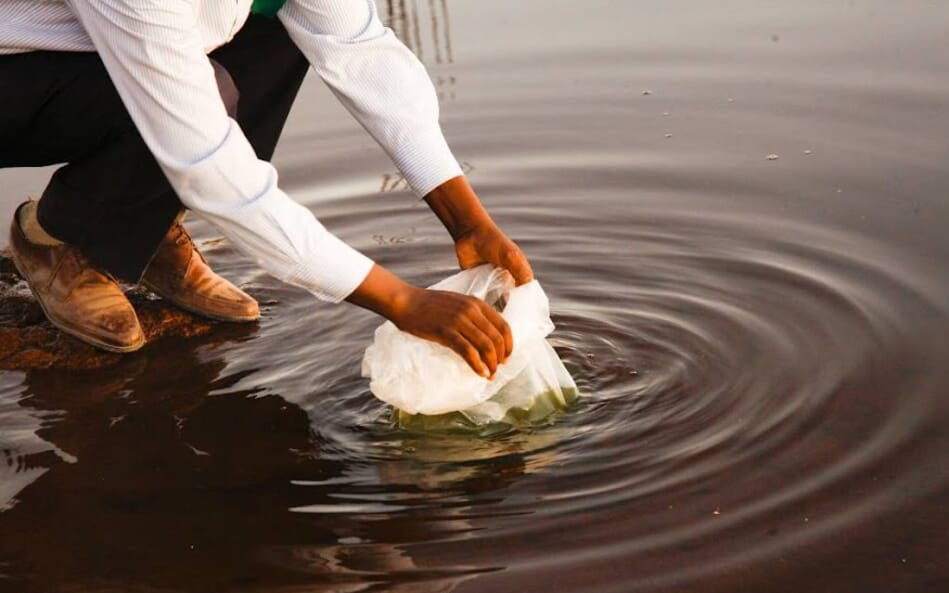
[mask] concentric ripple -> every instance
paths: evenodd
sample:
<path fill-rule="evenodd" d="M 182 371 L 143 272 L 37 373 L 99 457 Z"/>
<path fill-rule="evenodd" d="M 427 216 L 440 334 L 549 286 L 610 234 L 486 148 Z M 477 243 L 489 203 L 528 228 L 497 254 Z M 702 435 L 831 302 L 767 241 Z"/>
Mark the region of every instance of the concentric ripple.
<path fill-rule="evenodd" d="M 422 557 L 467 576 L 472 571 L 506 568 L 491 590 L 506 590 L 520 572 L 532 581 L 545 574 L 553 587 L 568 566 L 580 572 L 649 554 L 673 554 L 728 537 L 698 561 L 685 555 L 689 570 L 636 569 L 644 585 L 606 580 L 601 590 L 626 591 L 671 584 L 812 543 L 873 516 L 898 490 L 916 482 L 920 472 L 944 461 L 945 452 L 926 450 L 916 440 L 943 406 L 926 373 L 913 373 L 945 345 L 945 339 L 907 321 L 909 317 L 942 315 L 925 281 L 914 287 L 904 282 L 909 263 L 883 245 L 856 235 L 815 225 L 640 205 L 600 220 L 601 233 L 591 220 L 573 220 L 580 232 L 566 241 L 550 231 L 565 226 L 550 210 L 547 193 L 542 201 L 519 198 L 514 214 L 499 204 L 496 217 L 516 219 L 521 241 L 551 297 L 558 328 L 552 339 L 585 394 L 578 406 L 548 424 L 481 439 L 403 434 L 390 428 L 386 408 L 371 398 L 364 381 L 353 379 L 334 387 L 334 397 L 302 400 L 323 443 L 320 455 L 340 460 L 349 469 L 329 480 L 298 480 L 293 483 L 322 502 L 294 507 L 292 511 L 316 516 L 321 524 L 343 525 L 356 543 L 336 552 L 353 562 L 396 546 L 404 557 Z M 406 207 L 387 212 L 385 226 L 414 228 L 415 239 L 366 248 L 379 261 L 422 261 L 440 241 L 437 229 Z M 347 212 L 374 211 L 375 199 L 348 200 Z M 946 484 L 935 481 L 913 493 L 920 498 Z M 427 282 L 449 271 L 442 267 L 419 274 Z M 761 541 L 760 535 L 787 525 L 788 533 Z M 396 579 L 406 571 L 392 566 L 385 574 Z M 403 533 L 392 524 L 414 526 Z M 900 458 L 901 471 L 889 469 Z M 876 483 L 884 470 L 890 479 Z"/>
<path fill-rule="evenodd" d="M 476 2 L 388 3 L 387 16 L 433 71 L 447 136 L 493 217 L 523 247 L 550 298 L 557 329 L 550 338 L 581 387 L 576 405 L 543 423 L 480 435 L 423 435 L 393 429 L 389 409 L 371 396 L 358 364 L 379 318 L 353 307 L 320 305 L 302 291 L 273 282 L 197 220 L 192 227 L 214 265 L 262 301 L 261 323 L 224 329 L 208 337 L 155 344 L 113 369 L 90 375 L 32 371 L 0 377 L 0 578 L 0 591 L 160 591 L 533 593 L 538 592 L 936 592 L 945 588 L 949 539 L 949 275 L 946 149 L 949 84 L 944 74 L 949 11 L 880 1 L 787 3 L 733 2 L 729 10 L 699 2 L 636 3 L 522 0 L 494 8 Z M 431 284 L 457 269 L 448 237 L 369 139 L 313 82 L 303 92 L 276 159 L 285 188 L 345 240 L 414 283 Z"/>

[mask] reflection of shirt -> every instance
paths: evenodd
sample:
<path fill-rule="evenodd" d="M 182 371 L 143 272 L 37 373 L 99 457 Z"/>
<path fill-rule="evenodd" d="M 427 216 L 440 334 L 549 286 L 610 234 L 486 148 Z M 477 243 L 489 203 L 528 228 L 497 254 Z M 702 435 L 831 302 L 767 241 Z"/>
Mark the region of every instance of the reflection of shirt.
<path fill-rule="evenodd" d="M 0 5 L 0 54 L 35 50 L 98 51 L 131 116 L 184 205 L 207 220 L 275 277 L 305 287 L 324 300 L 341 301 L 362 282 L 373 263 L 328 232 L 310 213 L 278 188 L 276 171 L 269 163 L 259 160 L 237 124 L 226 116 L 206 53 L 230 41 L 248 18 L 252 0 L 1 0 Z M 380 22 L 374 0 L 289 0 L 276 15 L 330 89 L 388 153 L 413 189 L 421 196 L 461 172 L 440 131 L 436 95 L 422 63 Z"/>

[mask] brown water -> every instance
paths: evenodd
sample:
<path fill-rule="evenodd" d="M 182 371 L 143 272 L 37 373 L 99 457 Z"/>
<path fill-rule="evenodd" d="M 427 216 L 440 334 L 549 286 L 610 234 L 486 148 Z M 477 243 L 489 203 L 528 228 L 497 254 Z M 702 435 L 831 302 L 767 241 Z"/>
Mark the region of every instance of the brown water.
<path fill-rule="evenodd" d="M 558 328 L 552 339 L 580 384 L 584 399 L 548 424 L 477 438 L 410 435 L 390 428 L 387 410 L 369 394 L 358 363 L 378 319 L 354 308 L 325 306 L 262 275 L 225 243 L 208 243 L 211 262 L 267 303 L 259 325 L 222 329 L 210 338 L 159 341 L 106 373 L 5 372 L 0 379 L 0 590 L 21 592 L 204 591 L 292 592 L 776 591 L 931 592 L 949 590 L 949 230 L 949 6 L 930 1 L 613 1 L 419 2 L 382 4 L 384 13 L 430 67 L 441 94 L 446 132 L 495 217 L 524 247 L 551 299 Z M 432 215 L 408 194 L 380 151 L 319 86 L 309 81 L 276 158 L 287 189 L 344 238 L 417 284 L 433 282 L 454 270 L 450 244 Z M 41 191 L 46 171 L 2 172 L 6 211 L 27 191 Z M 215 239 L 206 226 L 193 225 L 200 238 Z"/>

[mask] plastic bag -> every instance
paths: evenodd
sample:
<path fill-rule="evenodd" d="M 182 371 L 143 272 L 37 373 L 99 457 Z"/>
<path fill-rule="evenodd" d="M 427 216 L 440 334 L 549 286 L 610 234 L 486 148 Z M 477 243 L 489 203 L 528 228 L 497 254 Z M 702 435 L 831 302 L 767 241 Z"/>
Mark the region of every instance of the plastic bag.
<path fill-rule="evenodd" d="M 370 379 L 370 389 L 375 396 L 399 409 L 402 414 L 427 416 L 461 412 L 468 421 L 479 424 L 517 418 L 533 419 L 565 406 L 577 396 L 577 386 L 546 338 L 555 329 L 549 314 L 549 301 L 537 280 L 517 287 L 507 271 L 484 265 L 457 273 L 430 288 L 476 296 L 499 310 L 511 329 L 514 345 L 511 356 L 497 370 L 493 381 L 476 374 L 461 357 L 449 348 L 401 331 L 390 321 L 376 329 L 373 342 L 365 351 L 361 373 Z"/>

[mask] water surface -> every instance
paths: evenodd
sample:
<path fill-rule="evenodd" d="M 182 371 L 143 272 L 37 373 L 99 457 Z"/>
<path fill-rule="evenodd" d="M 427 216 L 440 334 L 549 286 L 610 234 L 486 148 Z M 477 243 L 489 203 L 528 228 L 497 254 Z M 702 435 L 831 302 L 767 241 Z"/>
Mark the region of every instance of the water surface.
<path fill-rule="evenodd" d="M 575 408 L 545 424 L 482 438 L 417 436 L 391 429 L 388 410 L 369 394 L 358 363 L 378 319 L 354 308 L 321 305 L 301 291 L 274 283 L 198 221 L 191 225 L 214 265 L 266 303 L 260 324 L 223 328 L 210 337 L 157 342 L 108 371 L 85 374 L 33 371 L 0 375 L 0 591 L 209 591 L 286 592 L 761 591 L 936 592 L 949 582 L 945 551 L 949 545 L 949 273 L 949 170 L 949 8 L 933 1 L 539 1 L 400 1 L 379 4 L 385 17 L 429 66 L 439 91 L 446 133 L 495 219 L 523 246 L 550 297 L 558 329 L 551 337 L 585 394 Z M 275 159 L 287 189 L 345 239 L 416 284 L 432 283 L 455 270 L 450 242 L 429 211 L 411 196 L 384 156 L 315 79 L 308 81 Z M 47 171 L 5 171 L 2 176 L 7 212 L 26 192 L 41 192 Z"/>

